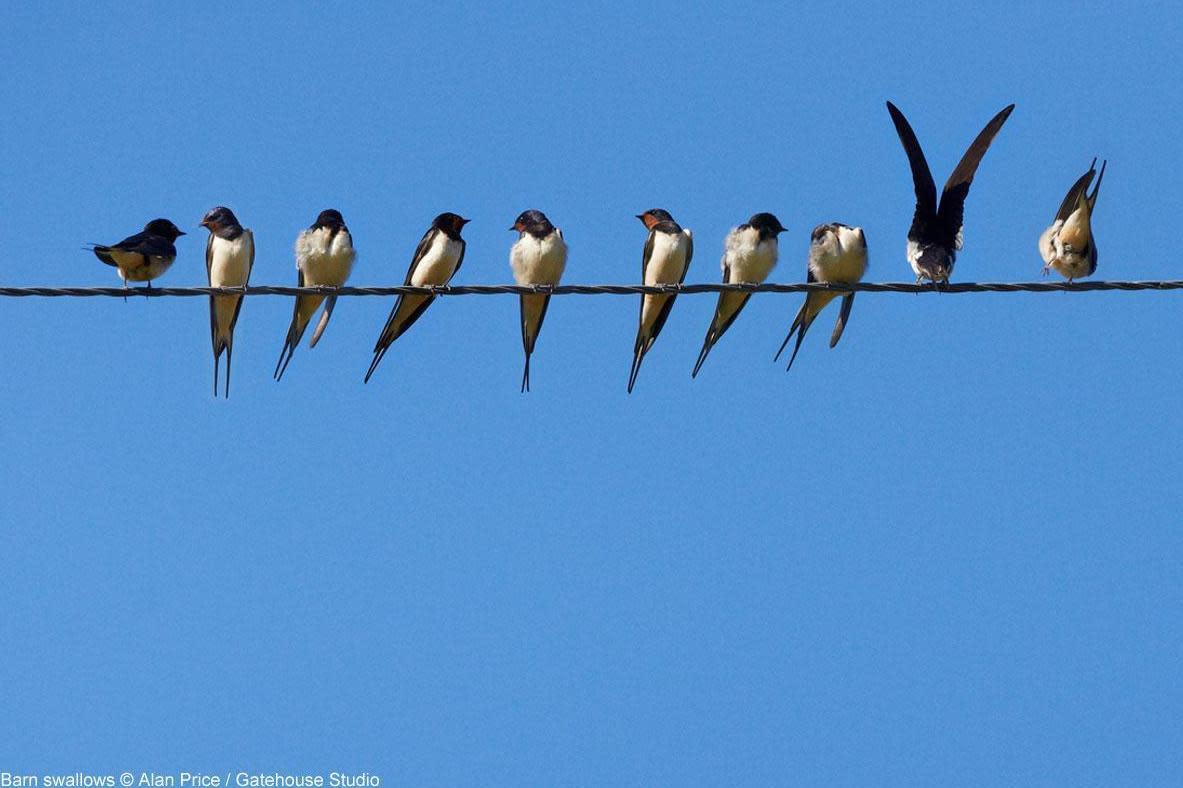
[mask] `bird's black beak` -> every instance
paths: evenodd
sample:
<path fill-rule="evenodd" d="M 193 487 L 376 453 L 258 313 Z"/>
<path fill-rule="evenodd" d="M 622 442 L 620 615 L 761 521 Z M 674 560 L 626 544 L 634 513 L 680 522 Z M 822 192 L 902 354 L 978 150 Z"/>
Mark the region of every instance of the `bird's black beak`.
<path fill-rule="evenodd" d="M 178 236 L 186 235 L 186 233 L 178 228 L 177 232 Z"/>

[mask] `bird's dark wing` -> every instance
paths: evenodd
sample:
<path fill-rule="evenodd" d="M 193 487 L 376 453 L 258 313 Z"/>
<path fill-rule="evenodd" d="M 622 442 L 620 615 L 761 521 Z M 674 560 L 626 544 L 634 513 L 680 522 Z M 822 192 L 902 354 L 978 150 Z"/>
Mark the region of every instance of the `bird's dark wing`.
<path fill-rule="evenodd" d="M 412 277 L 415 270 L 421 260 L 430 248 L 436 236 L 440 231 L 436 228 L 432 227 L 424 234 L 415 251 L 404 281 L 405 286 L 411 285 Z"/>
<path fill-rule="evenodd" d="M 943 189 L 938 214 L 944 223 L 955 232 L 962 227 L 964 204 L 977 169 L 986 152 L 997 134 L 1016 106 L 1012 103 L 1002 110 L 991 119 L 973 141 L 950 176 Z"/>
<path fill-rule="evenodd" d="M 1089 203 L 1090 214 L 1095 206 L 1097 199 L 1101 183 L 1106 169 L 1107 161 L 1104 161 L 1091 194 L 1086 197 Z"/>
<path fill-rule="evenodd" d="M 1081 176 L 1069 189 L 1056 215 L 1055 220 L 1066 221 L 1072 213 L 1076 209 L 1081 192 L 1087 189 L 1095 173 L 1095 160 L 1088 171 Z"/>
<path fill-rule="evenodd" d="M 934 215 L 937 210 L 937 199 L 935 183 L 923 152 L 914 132 L 905 117 L 889 100 L 886 105 L 898 135 L 907 155 L 912 173 L 917 204 L 917 212 L 929 216 Z"/>

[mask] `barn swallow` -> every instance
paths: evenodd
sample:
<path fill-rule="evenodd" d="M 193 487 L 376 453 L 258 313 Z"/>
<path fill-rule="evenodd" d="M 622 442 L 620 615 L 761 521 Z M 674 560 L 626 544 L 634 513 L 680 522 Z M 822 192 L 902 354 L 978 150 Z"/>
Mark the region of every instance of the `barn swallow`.
<path fill-rule="evenodd" d="M 976 137 L 945 183 L 938 205 L 935 183 L 919 143 L 909 123 L 895 105 L 888 101 L 887 108 L 908 158 L 913 178 L 916 203 L 913 221 L 908 233 L 907 258 L 917 277 L 917 284 L 927 278 L 934 283 L 947 282 L 953 268 L 957 251 L 962 248 L 962 235 L 964 203 L 977 169 L 991 143 L 1013 110 L 1014 104 L 1007 106 L 991 119 Z"/>
<path fill-rule="evenodd" d="M 522 286 L 543 284 L 558 285 L 566 265 L 567 249 L 561 230 L 555 227 L 541 211 L 528 210 L 521 213 L 509 230 L 520 232 L 520 237 L 512 246 L 510 252 L 510 264 L 516 283 Z M 550 298 L 550 294 L 521 294 L 520 299 L 520 321 L 525 360 L 521 391 L 529 391 L 530 359 L 545 317 Z"/>
<path fill-rule="evenodd" d="M 447 285 L 463 263 L 466 244 L 459 233 L 468 221 L 455 213 L 445 212 L 436 216 L 415 250 L 404 284 L 410 286 Z M 365 377 L 367 382 L 393 342 L 410 328 L 426 310 L 435 296 L 400 294 L 375 345 L 373 359 Z"/>
<path fill-rule="evenodd" d="M 807 282 L 828 282 L 850 284 L 860 281 L 867 268 L 867 248 L 864 230 L 839 223 L 818 225 L 813 229 L 807 269 Z M 798 336 L 786 369 L 790 369 L 806 333 L 821 310 L 841 293 L 835 291 L 810 291 L 807 295 L 774 359 L 777 361 L 795 332 Z M 839 315 L 830 340 L 830 348 L 834 347 L 840 339 L 848 319 L 855 295 L 853 291 L 844 295 Z"/>
<path fill-rule="evenodd" d="M 295 245 L 295 253 L 299 287 L 340 287 L 346 283 L 356 256 L 351 236 L 340 212 L 334 209 L 321 211 L 313 225 L 298 235 Z M 309 347 L 315 347 L 329 321 L 337 296 L 301 295 L 296 298 L 292 319 L 274 374 L 277 381 L 281 378 L 313 315 L 323 301 L 326 306 L 310 340 Z"/>
<path fill-rule="evenodd" d="M 108 265 L 116 267 L 126 287 L 128 281 L 147 282 L 149 289 L 151 280 L 161 276 L 172 264 L 176 258 L 175 239 L 186 234 L 167 219 L 159 218 L 147 223 L 142 231 L 111 246 L 92 244 L 91 249 L 97 258 Z"/>
<path fill-rule="evenodd" d="M 692 232 L 679 226 L 669 213 L 662 209 L 652 209 L 637 216 L 649 231 L 643 253 L 642 268 L 642 283 L 647 285 L 683 283 L 693 255 L 693 239 Z M 666 321 L 676 298 L 676 294 L 642 294 L 639 321 L 627 391 L 632 392 L 643 359 L 654 343 Z"/>
<path fill-rule="evenodd" d="M 230 208 L 219 206 L 209 211 L 203 218 L 200 224 L 209 230 L 206 252 L 207 281 L 210 287 L 245 287 L 248 283 L 255 256 L 252 230 L 243 228 Z M 223 349 L 228 359 L 224 391 L 228 398 L 231 369 L 233 333 L 243 302 L 242 295 L 211 295 L 209 299 L 211 336 L 215 362 L 214 377 L 214 396 L 218 393 L 219 362 Z"/>
<path fill-rule="evenodd" d="M 1089 170 L 1078 179 L 1067 192 L 1053 223 L 1040 237 L 1039 249 L 1045 264 L 1041 272 L 1045 275 L 1052 268 L 1072 282 L 1075 278 L 1093 275 L 1097 266 L 1097 250 L 1091 226 L 1091 219 L 1107 162 L 1103 162 L 1099 176 L 1095 168 L 1095 158 Z M 1091 195 L 1087 192 L 1095 174 L 1097 179 Z"/>
<path fill-rule="evenodd" d="M 776 264 L 778 255 L 778 235 L 785 229 L 772 213 L 757 213 L 751 217 L 748 223 L 739 226 L 730 231 L 725 240 L 725 248 L 721 263 L 724 283 L 762 283 Z M 732 324 L 751 296 L 749 292 L 724 291 L 720 293 L 712 322 L 705 336 L 704 343 L 692 372 L 692 377 L 696 377 L 712 347 Z"/>

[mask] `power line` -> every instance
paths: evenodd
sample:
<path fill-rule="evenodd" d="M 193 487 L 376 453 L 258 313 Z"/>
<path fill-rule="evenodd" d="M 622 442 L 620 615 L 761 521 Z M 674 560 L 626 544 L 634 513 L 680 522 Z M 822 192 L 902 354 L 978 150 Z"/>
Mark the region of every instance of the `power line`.
<path fill-rule="evenodd" d="M 213 295 L 262 295 L 285 296 L 312 295 L 360 296 L 424 295 L 445 296 L 524 294 L 587 295 L 690 294 L 729 292 L 788 293 L 817 291 L 856 292 L 923 293 L 1150 291 L 1183 290 L 1183 280 L 1119 281 L 1099 281 L 1063 281 L 996 283 L 955 282 L 937 285 L 902 282 L 841 284 L 835 283 L 788 283 L 732 284 L 714 283 L 646 285 L 578 284 L 550 286 L 488 285 L 345 287 L 338 288 L 253 285 L 245 288 L 169 287 L 0 287 L 0 297 L 197 297 Z"/>

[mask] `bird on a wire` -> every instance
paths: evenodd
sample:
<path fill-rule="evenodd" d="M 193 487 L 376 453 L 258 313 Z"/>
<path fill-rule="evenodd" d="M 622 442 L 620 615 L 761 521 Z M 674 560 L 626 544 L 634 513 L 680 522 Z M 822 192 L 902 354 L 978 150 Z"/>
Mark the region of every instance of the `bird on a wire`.
<path fill-rule="evenodd" d="M 991 119 L 973 141 L 947 180 L 938 201 L 935 183 L 922 149 L 912 128 L 901 111 L 889 100 L 886 105 L 908 159 L 913 179 L 916 204 L 913 221 L 907 235 L 907 259 L 917 277 L 917 283 L 927 279 L 936 284 L 948 281 L 953 269 L 957 253 L 963 246 L 964 204 L 977 169 L 987 150 L 1014 108 L 1014 104 L 1008 105 Z"/>
<path fill-rule="evenodd" d="M 209 230 L 206 251 L 207 280 L 210 287 L 244 287 L 248 284 L 255 257 L 253 233 L 241 225 L 231 209 L 220 205 L 206 213 L 200 224 Z M 209 299 L 211 339 L 214 358 L 214 396 L 218 394 L 219 363 L 222 352 L 226 354 L 226 370 L 224 396 L 228 398 L 229 392 L 234 331 L 244 299 L 243 295 L 211 295 Z"/>
<path fill-rule="evenodd" d="M 1097 248 L 1091 225 L 1092 216 L 1107 163 L 1102 161 L 1100 173 L 1096 171 L 1095 157 L 1089 170 L 1078 178 L 1068 191 L 1053 222 L 1041 236 L 1039 242 L 1039 249 L 1045 264 L 1042 270 L 1043 275 L 1047 275 L 1050 269 L 1055 270 L 1071 282 L 1078 278 L 1092 275 L 1097 269 Z M 1089 188 L 1095 175 L 1097 179 L 1090 195 Z"/>
<path fill-rule="evenodd" d="M 415 251 L 404 282 L 408 286 L 447 285 L 462 266 L 467 244 L 460 235 L 462 228 L 470 221 L 454 213 L 446 212 L 438 215 L 421 239 Z M 424 313 L 435 297 L 430 295 L 399 294 L 374 348 L 374 356 L 364 379 L 367 383 L 392 343 L 410 328 Z"/>
<path fill-rule="evenodd" d="M 807 282 L 817 282 L 853 284 L 861 280 L 866 271 L 868 258 L 866 238 L 863 229 L 839 223 L 827 223 L 813 229 L 807 268 Z M 795 332 L 796 343 L 786 368 L 790 370 L 806 333 L 819 313 L 835 298 L 842 294 L 842 304 L 830 341 L 831 349 L 837 344 L 846 326 L 855 296 L 853 291 L 845 294 L 835 291 L 810 291 L 806 297 L 774 359 L 778 360 Z"/>
<path fill-rule="evenodd" d="M 558 285 L 565 268 L 567 249 L 562 233 L 540 210 L 526 210 L 519 215 L 510 229 L 521 234 L 510 250 L 510 264 L 516 283 L 521 286 L 544 285 Z M 546 293 L 520 294 L 520 324 L 525 360 L 521 388 L 522 393 L 530 391 L 530 363 L 539 333 L 546 315 L 551 295 Z"/>
<path fill-rule="evenodd" d="M 752 216 L 748 222 L 731 230 L 725 240 L 721 264 L 724 284 L 756 284 L 764 282 L 776 264 L 778 257 L 778 235 L 786 230 L 774 214 L 763 212 Z M 730 327 L 750 298 L 751 292 L 724 291 L 720 293 L 712 321 L 706 333 L 703 345 L 692 372 L 692 377 L 696 377 L 713 346 Z"/>
<path fill-rule="evenodd" d="M 170 268 L 176 257 L 175 239 L 186 234 L 168 219 L 158 218 L 147 223 L 142 231 L 111 245 L 92 244 L 91 250 L 100 261 L 116 268 L 126 287 L 128 282 L 146 282 L 150 289 L 152 280 L 160 276 Z"/>
<path fill-rule="evenodd" d="M 643 251 L 641 280 L 643 285 L 678 284 L 684 282 L 693 254 L 693 236 L 691 230 L 682 228 L 665 209 L 651 209 L 637 216 L 649 231 L 648 237 Z M 634 346 L 634 354 L 627 389 L 630 394 L 633 390 L 642 361 L 653 345 L 665 324 L 677 294 L 645 294 L 641 295 L 639 324 Z"/>
<path fill-rule="evenodd" d="M 313 225 L 299 233 L 295 245 L 295 254 L 299 287 L 342 287 L 350 275 L 356 255 L 351 236 L 340 212 L 334 209 L 326 209 L 320 213 Z M 312 317 L 324 301 L 325 308 L 309 342 L 309 348 L 315 347 L 328 324 L 337 296 L 313 294 L 297 296 L 293 308 L 293 315 L 274 374 L 275 381 L 281 379 Z"/>

